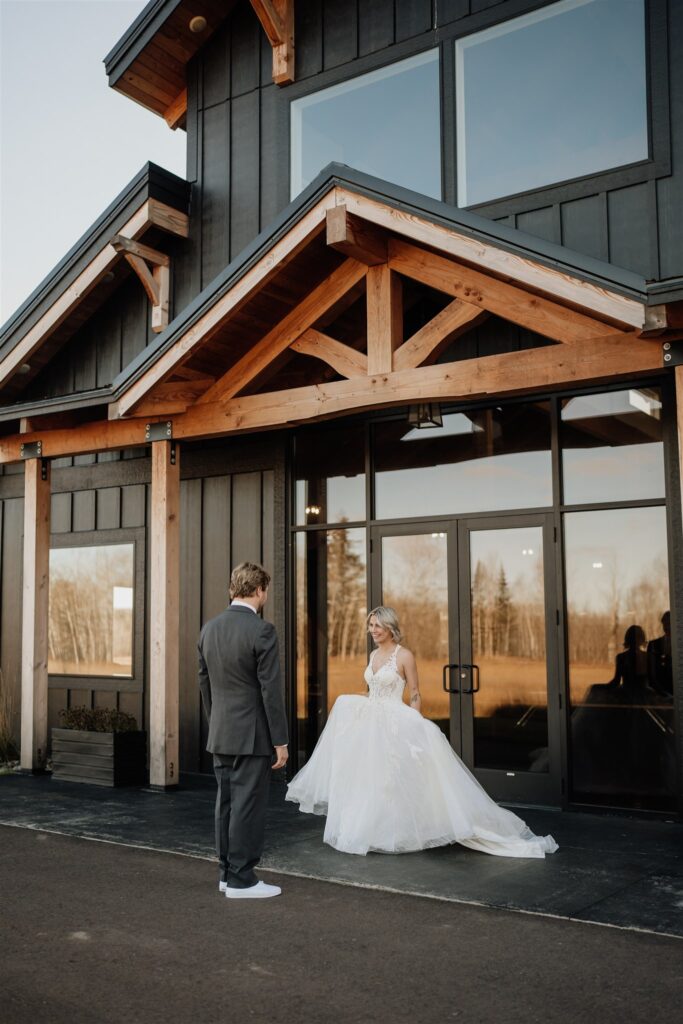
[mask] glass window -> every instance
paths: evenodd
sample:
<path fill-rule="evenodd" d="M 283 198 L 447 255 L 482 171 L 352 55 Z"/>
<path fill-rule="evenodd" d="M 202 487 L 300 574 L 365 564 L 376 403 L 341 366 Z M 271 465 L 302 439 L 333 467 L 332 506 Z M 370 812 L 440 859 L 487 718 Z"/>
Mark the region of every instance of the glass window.
<path fill-rule="evenodd" d="M 566 573 L 572 752 L 572 799 L 597 804 L 675 810 L 675 757 L 666 519 L 664 506 L 569 513 L 565 517 Z"/>
<path fill-rule="evenodd" d="M 561 424 L 562 462 L 565 503 L 577 504 L 611 500 L 622 500 L 664 497 L 665 491 L 664 464 L 662 436 L 662 407 L 660 390 L 656 388 L 636 388 L 627 390 L 567 399 L 562 401 Z"/>
<path fill-rule="evenodd" d="M 293 101 L 291 105 L 291 197 L 296 196 L 328 163 L 335 161 L 436 198 L 441 198 L 440 101 L 438 50 L 434 49 Z"/>
<path fill-rule="evenodd" d="M 646 59 L 644 0 L 564 0 L 456 41 L 456 103 L 458 186 L 458 205 L 465 207 L 648 159 Z"/>
<path fill-rule="evenodd" d="M 49 569 L 49 647 L 48 670 L 51 674 L 86 676 L 133 677 L 134 557 L 134 544 L 59 548 L 50 550 Z"/>
<path fill-rule="evenodd" d="M 363 426 L 352 426 L 334 430 L 303 431 L 297 434 L 295 443 L 296 521 L 297 525 L 356 521 L 365 519 L 365 431 Z"/>
<path fill-rule="evenodd" d="M 549 506 L 552 501 L 551 443 L 550 410 L 547 401 L 492 409 L 443 414 L 443 426 L 425 429 L 411 428 L 405 419 L 376 424 L 374 436 L 376 519 L 492 511 L 510 508 L 531 508 Z"/>
<path fill-rule="evenodd" d="M 297 715 L 301 759 L 309 757 L 326 721 L 328 711 L 339 694 L 367 691 L 363 675 L 367 663 L 366 602 L 366 542 L 364 529 L 306 531 L 298 534 L 296 540 L 297 660 Z"/>

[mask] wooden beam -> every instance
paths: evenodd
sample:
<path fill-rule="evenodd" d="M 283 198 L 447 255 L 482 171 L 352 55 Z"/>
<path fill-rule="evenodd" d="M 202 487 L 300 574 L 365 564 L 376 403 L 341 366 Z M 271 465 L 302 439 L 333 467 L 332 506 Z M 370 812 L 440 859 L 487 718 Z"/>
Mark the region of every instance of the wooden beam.
<path fill-rule="evenodd" d="M 176 787 L 179 776 L 179 642 L 180 626 L 179 605 L 180 597 L 179 569 L 180 565 L 179 546 L 179 450 L 175 442 L 157 441 L 152 444 L 150 562 L 150 785 L 155 788 Z"/>
<path fill-rule="evenodd" d="M 273 50 L 273 81 L 280 86 L 293 82 L 295 77 L 294 22 L 294 0 L 249 0 L 268 38 Z"/>
<path fill-rule="evenodd" d="M 131 254 L 146 262 L 156 266 L 170 266 L 170 256 L 157 250 L 127 237 L 121 234 L 117 234 L 111 239 L 111 243 L 115 250 L 125 255 Z"/>
<path fill-rule="evenodd" d="M 436 359 L 446 345 L 487 318 L 488 314 L 477 306 L 455 299 L 422 328 L 418 331 L 394 353 L 394 370 L 414 368 Z"/>
<path fill-rule="evenodd" d="M 365 354 L 357 351 L 318 331 L 309 329 L 290 346 L 294 351 L 317 358 L 328 364 L 342 376 L 348 379 L 354 377 L 367 375 L 368 369 L 368 360 Z"/>
<path fill-rule="evenodd" d="M 392 269 L 440 291 L 452 295 L 553 340 L 569 344 L 606 334 L 605 324 L 547 299 L 483 274 L 470 268 L 400 240 L 392 239 L 389 244 L 389 265 Z"/>
<path fill-rule="evenodd" d="M 298 254 L 324 227 L 326 210 L 335 203 L 334 193 L 325 196 L 280 240 L 224 295 L 165 352 L 157 358 L 152 366 L 121 395 L 117 403 L 117 415 L 122 417 L 130 414 L 145 395 L 172 372 L 179 372 L 182 364 L 222 323 L 231 314 L 238 310 L 257 288 L 262 287 Z"/>
<path fill-rule="evenodd" d="M 387 264 L 368 267 L 366 279 L 367 301 L 367 336 L 368 374 L 390 373 L 393 366 L 393 354 L 403 341 L 402 290 L 400 280 Z"/>
<path fill-rule="evenodd" d="M 25 461 L 23 581 L 21 687 L 21 768 L 28 771 L 44 769 L 47 756 L 48 730 L 47 725 L 48 695 L 48 612 L 49 578 L 50 502 L 50 465 L 40 457 Z"/>
<path fill-rule="evenodd" d="M 365 274 L 367 268 L 354 260 L 347 260 L 306 296 L 299 303 L 283 320 L 240 359 L 198 400 L 200 404 L 228 400 L 238 393 L 254 380 L 336 302 L 360 281 Z"/>
<path fill-rule="evenodd" d="M 166 109 L 163 115 L 166 122 L 171 129 L 175 130 L 182 125 L 187 113 L 187 103 L 188 101 L 187 88 L 183 88 L 176 98 Z"/>
<path fill-rule="evenodd" d="M 170 293 L 170 258 L 157 250 L 117 234 L 110 242 L 116 251 L 122 253 L 139 278 L 152 305 L 152 317 L 151 324 L 153 332 L 159 333 L 165 329 L 169 321 Z M 152 265 L 151 271 L 148 264 Z"/>
<path fill-rule="evenodd" d="M 632 336 L 616 333 L 571 346 L 556 345 L 339 381 L 270 393 L 197 404 L 173 419 L 173 437 L 184 441 L 272 428 L 364 410 L 431 400 L 451 400 L 521 394 L 571 386 L 631 379 L 661 372 L 661 346 Z M 140 418 L 90 423 L 74 429 L 58 429 L 35 434 L 0 437 L 0 464 L 20 461 L 21 444 L 41 439 L 43 457 L 66 456 L 146 445 L 145 428 L 149 420 Z"/>
<path fill-rule="evenodd" d="M 388 256 L 386 234 L 359 218 L 349 213 L 344 205 L 331 208 L 327 211 L 326 224 L 326 241 L 327 245 L 344 254 L 370 266 L 386 263 Z"/>
<path fill-rule="evenodd" d="M 396 209 L 383 202 L 355 193 L 339 185 L 336 189 L 337 203 L 346 205 L 349 213 L 355 214 L 371 223 L 412 240 L 441 250 L 443 254 L 465 262 L 524 287 L 529 287 L 557 300 L 568 302 L 597 317 L 640 330 L 644 327 L 646 320 L 645 305 L 639 301 L 620 294 L 602 285 L 582 280 L 569 272 L 548 267 L 538 260 L 509 252 L 495 243 L 465 235 L 452 227 L 440 225 L 411 213 Z"/>
<path fill-rule="evenodd" d="M 183 412 L 199 398 L 214 382 L 216 378 L 205 376 L 200 376 L 191 380 L 169 381 L 160 383 L 136 406 L 136 417 L 148 417 L 154 419 Z M 108 419 L 113 420 L 119 419 L 119 411 L 115 402 L 109 406 Z"/>
<path fill-rule="evenodd" d="M 23 363 L 29 362 L 32 355 L 49 336 L 55 331 L 102 280 L 123 256 L 108 243 L 91 260 L 72 283 L 62 293 L 0 363 L 0 388 L 4 385 Z M 187 237 L 189 230 L 189 221 L 186 215 L 156 200 L 150 199 L 145 202 L 122 227 L 120 234 L 131 240 L 135 240 L 153 224 L 170 233 Z"/>

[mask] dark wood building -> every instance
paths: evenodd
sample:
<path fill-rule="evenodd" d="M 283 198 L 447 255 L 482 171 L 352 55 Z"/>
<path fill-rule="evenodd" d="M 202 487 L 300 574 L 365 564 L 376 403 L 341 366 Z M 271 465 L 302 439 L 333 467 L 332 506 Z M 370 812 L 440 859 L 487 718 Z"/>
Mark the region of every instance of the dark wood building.
<path fill-rule="evenodd" d="M 129 710 L 148 731 L 151 785 L 173 787 L 182 773 L 208 772 L 194 656 L 199 625 L 224 607 L 230 565 L 247 558 L 263 561 L 275 578 L 267 613 L 279 627 L 296 759 L 307 758 L 337 693 L 362 688 L 366 609 L 383 602 L 397 608 L 420 669 L 424 708 L 496 799 L 561 807 L 598 806 L 680 815 L 683 803 L 683 542 L 681 531 L 681 450 L 683 423 L 683 5 L 665 0 L 196 0 L 152 0 L 104 62 L 111 85 L 187 134 L 187 181 L 148 164 L 5 325 L 0 336 L 1 667 L 26 770 L 43 767 L 59 709 L 83 703 Z"/>

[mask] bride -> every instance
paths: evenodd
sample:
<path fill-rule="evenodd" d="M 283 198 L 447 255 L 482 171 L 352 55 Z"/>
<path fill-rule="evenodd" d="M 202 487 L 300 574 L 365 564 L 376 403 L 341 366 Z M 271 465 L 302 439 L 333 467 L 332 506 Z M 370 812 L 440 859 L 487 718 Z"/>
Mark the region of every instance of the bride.
<path fill-rule="evenodd" d="M 342 695 L 336 701 L 310 760 L 288 785 L 286 799 L 300 804 L 300 811 L 328 815 L 323 840 L 339 851 L 364 855 L 369 851 L 400 853 L 455 843 L 496 856 L 540 858 L 559 849 L 552 836 L 537 837 L 516 814 L 495 804 L 455 752 L 439 728 L 421 715 L 421 702 L 415 658 L 401 643 L 402 636 L 394 609 L 379 606 L 370 613 L 366 621 L 375 646 L 364 674 L 369 692 L 365 695 Z M 407 684 L 410 706 L 401 700 Z"/>

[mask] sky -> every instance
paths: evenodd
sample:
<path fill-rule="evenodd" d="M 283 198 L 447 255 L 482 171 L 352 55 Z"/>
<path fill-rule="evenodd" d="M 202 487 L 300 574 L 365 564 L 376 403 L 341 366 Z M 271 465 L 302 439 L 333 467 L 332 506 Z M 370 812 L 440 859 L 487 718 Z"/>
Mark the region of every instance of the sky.
<path fill-rule="evenodd" d="M 184 178 L 186 155 L 184 130 L 172 131 L 161 118 L 108 87 L 103 59 L 146 4 L 146 0 L 0 0 L 0 324 L 6 321 L 149 159 Z"/>

